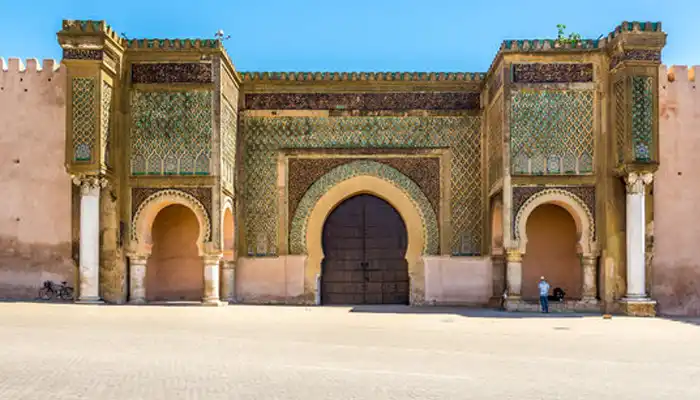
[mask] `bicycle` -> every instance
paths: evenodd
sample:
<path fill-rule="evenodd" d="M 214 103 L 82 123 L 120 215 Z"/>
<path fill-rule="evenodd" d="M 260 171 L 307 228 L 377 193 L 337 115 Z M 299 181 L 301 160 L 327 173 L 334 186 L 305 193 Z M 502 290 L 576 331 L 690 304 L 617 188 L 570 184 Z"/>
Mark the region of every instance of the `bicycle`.
<path fill-rule="evenodd" d="M 39 291 L 39 299 L 44 300 L 51 300 L 55 297 L 61 300 L 70 301 L 68 300 L 73 300 L 73 288 L 68 286 L 66 281 L 62 281 L 60 285 L 56 284 L 49 280 L 43 282 L 43 284 Z"/>

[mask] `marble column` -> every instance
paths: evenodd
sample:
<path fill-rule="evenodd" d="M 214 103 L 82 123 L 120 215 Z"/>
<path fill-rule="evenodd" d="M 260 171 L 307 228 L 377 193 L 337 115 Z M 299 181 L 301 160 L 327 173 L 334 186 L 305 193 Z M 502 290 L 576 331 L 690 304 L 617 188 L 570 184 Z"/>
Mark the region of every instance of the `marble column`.
<path fill-rule="evenodd" d="M 597 256 L 588 254 L 582 256 L 581 263 L 583 276 L 582 289 L 582 301 L 587 302 L 596 302 L 597 290 L 597 274 L 596 272 Z"/>
<path fill-rule="evenodd" d="M 78 303 L 101 303 L 102 301 L 99 295 L 100 235 L 100 190 L 107 184 L 103 178 L 96 176 L 73 177 L 73 182 L 81 187 L 80 210 L 79 276 L 80 289 Z"/>
<path fill-rule="evenodd" d="M 218 306 L 223 304 L 220 300 L 219 296 L 220 288 L 220 282 L 219 267 L 222 254 L 208 254 L 203 256 L 204 266 L 204 290 L 202 302 L 206 305 L 214 305 Z"/>
<path fill-rule="evenodd" d="M 646 273 L 645 268 L 646 262 L 645 229 L 646 225 L 645 220 L 645 186 L 651 183 L 653 174 L 649 173 L 640 174 L 636 173 L 631 173 L 626 176 L 627 193 L 626 198 L 626 255 L 627 263 L 626 267 L 627 277 L 627 290 L 625 299 L 630 301 L 639 300 L 645 301 L 649 299 L 646 292 Z"/>
<path fill-rule="evenodd" d="M 143 255 L 129 255 L 130 267 L 130 275 L 129 298 L 129 304 L 146 304 L 146 268 L 148 257 Z"/>
<path fill-rule="evenodd" d="M 506 256 L 506 279 L 508 296 L 509 300 L 521 299 L 522 277 L 522 255 L 518 249 L 508 249 Z"/>
<path fill-rule="evenodd" d="M 228 260 L 222 262 L 221 281 L 221 297 L 222 301 L 229 302 L 235 302 L 235 261 Z"/>

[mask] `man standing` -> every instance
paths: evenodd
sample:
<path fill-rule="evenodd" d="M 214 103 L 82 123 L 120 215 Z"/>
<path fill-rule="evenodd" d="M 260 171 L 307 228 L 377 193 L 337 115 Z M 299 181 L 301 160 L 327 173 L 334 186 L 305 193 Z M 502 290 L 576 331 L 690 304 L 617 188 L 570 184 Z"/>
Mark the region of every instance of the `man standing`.
<path fill-rule="evenodd" d="M 548 304 L 548 295 L 550 287 L 549 283 L 546 281 L 544 276 L 542 276 L 538 285 L 540 297 L 540 301 L 541 307 L 543 313 L 549 313 Z"/>

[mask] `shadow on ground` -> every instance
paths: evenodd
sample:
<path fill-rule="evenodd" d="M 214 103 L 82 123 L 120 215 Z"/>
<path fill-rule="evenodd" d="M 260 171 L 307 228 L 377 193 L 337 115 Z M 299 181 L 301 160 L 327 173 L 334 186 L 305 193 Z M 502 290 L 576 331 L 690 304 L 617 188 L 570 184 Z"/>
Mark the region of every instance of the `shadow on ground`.
<path fill-rule="evenodd" d="M 540 313 L 538 312 L 510 312 L 494 309 L 448 307 L 415 307 L 399 305 L 364 305 L 362 306 L 353 306 L 349 312 L 356 313 L 397 314 L 431 314 L 454 315 L 471 318 L 495 318 L 512 319 L 535 318 L 581 318 L 595 316 L 601 316 L 601 313 L 565 312 Z"/>

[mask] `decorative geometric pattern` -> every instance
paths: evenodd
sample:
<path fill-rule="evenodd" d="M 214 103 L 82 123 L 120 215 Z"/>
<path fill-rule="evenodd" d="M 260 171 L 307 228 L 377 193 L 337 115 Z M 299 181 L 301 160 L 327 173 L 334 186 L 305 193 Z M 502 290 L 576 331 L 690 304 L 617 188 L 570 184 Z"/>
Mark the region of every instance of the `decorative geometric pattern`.
<path fill-rule="evenodd" d="M 613 93 L 615 104 L 615 123 L 614 127 L 615 131 L 617 156 L 619 163 L 623 163 L 624 159 L 625 149 L 627 145 L 626 134 L 626 121 L 627 117 L 625 95 L 625 81 L 622 79 L 615 82 L 613 89 Z"/>
<path fill-rule="evenodd" d="M 153 84 L 172 83 L 212 83 L 212 63 L 147 63 L 143 64 L 132 64 L 132 83 L 149 83 Z"/>
<path fill-rule="evenodd" d="M 590 237 L 593 241 L 595 237 L 595 187 L 585 186 L 583 187 L 513 187 L 513 231 L 516 239 L 520 239 L 520 233 L 517 227 L 520 226 L 520 221 L 523 216 L 521 210 L 528 204 L 533 202 L 539 197 L 554 193 L 559 194 L 563 194 L 570 198 L 576 203 L 583 208 L 590 223 Z"/>
<path fill-rule="evenodd" d="M 511 162 L 513 175 L 542 174 L 588 174 L 593 172 L 592 162 L 594 151 L 593 120 L 593 92 L 586 90 L 542 90 L 540 91 L 522 91 L 514 94 L 511 103 L 510 130 Z M 548 160 L 559 165 L 548 166 Z"/>
<path fill-rule="evenodd" d="M 503 134 L 502 130 L 503 112 L 503 102 L 499 101 L 492 106 L 488 112 L 488 125 L 487 146 L 488 168 L 488 186 L 490 189 L 503 174 Z"/>
<path fill-rule="evenodd" d="M 611 58 L 609 67 L 611 70 L 618 66 L 621 62 L 626 61 L 648 61 L 657 63 L 661 63 L 661 55 L 660 51 L 656 50 L 640 49 L 630 49 L 623 52 L 619 52 L 614 54 Z"/>
<path fill-rule="evenodd" d="M 63 58 L 66 59 L 92 60 L 103 60 L 103 50 L 79 49 L 63 49 Z"/>
<path fill-rule="evenodd" d="M 269 255 L 277 251 L 278 214 L 277 153 L 279 149 L 305 148 L 310 149 L 356 149 L 365 151 L 389 149 L 440 148 L 452 148 L 452 226 L 453 230 L 452 253 L 457 254 L 479 254 L 481 247 L 482 210 L 481 177 L 480 116 L 446 116 L 439 117 L 244 117 L 242 121 L 245 153 L 243 170 L 244 174 L 245 233 L 248 238 L 269 243 Z"/>
<path fill-rule="evenodd" d="M 547 64 L 539 63 L 512 64 L 513 83 L 560 83 L 589 82 L 593 82 L 593 64 L 589 63 L 584 64 L 570 63 L 549 63 Z"/>
<path fill-rule="evenodd" d="M 179 91 L 175 92 L 134 90 L 132 94 L 131 173 L 135 175 L 205 175 L 209 174 L 211 151 L 212 121 L 212 91 Z"/>
<path fill-rule="evenodd" d="M 631 132 L 632 144 L 636 161 L 642 161 L 646 162 L 651 160 L 651 151 L 653 143 L 653 123 L 654 119 L 653 112 L 653 78 L 646 76 L 634 76 L 632 79 L 632 121 Z"/>
<path fill-rule="evenodd" d="M 72 142 L 75 161 L 91 161 L 92 155 L 96 140 L 95 133 L 95 78 L 88 78 L 74 77 L 71 84 L 72 90 L 72 119 L 73 133 Z"/>
<path fill-rule="evenodd" d="M 246 109 L 264 109 L 268 110 L 283 109 L 299 109 L 328 110 L 337 109 L 360 110 L 409 110 L 413 109 L 434 110 L 479 109 L 480 92 L 433 92 L 429 93 L 312 93 L 308 94 L 290 93 L 245 94 Z"/>
<path fill-rule="evenodd" d="M 202 229 L 204 234 L 200 232 L 200 236 L 205 242 L 211 240 L 211 219 L 205 207 L 194 197 L 184 191 L 172 189 L 165 189 L 157 191 L 142 201 L 136 210 L 133 214 L 134 216 L 132 220 L 131 239 L 138 242 L 140 238 L 137 229 L 137 224 L 145 208 L 152 202 L 157 199 L 165 197 L 178 198 L 184 199 L 189 206 L 194 208 L 204 216 L 204 220 L 205 226 L 199 228 Z"/>
<path fill-rule="evenodd" d="M 306 228 L 311 211 L 320 198 L 331 188 L 341 182 L 357 176 L 368 175 L 377 177 L 394 184 L 404 191 L 416 206 L 423 222 L 423 234 L 425 239 L 424 254 L 438 254 L 439 244 L 439 230 L 435 213 L 424 193 L 412 180 L 395 169 L 383 164 L 372 161 L 362 160 L 345 164 L 335 168 L 316 181 L 306 193 L 300 202 L 292 221 L 290 233 L 290 253 L 295 254 L 307 254 L 306 243 Z"/>
<path fill-rule="evenodd" d="M 111 113 L 113 90 L 110 85 L 103 81 L 102 87 L 101 118 L 101 156 L 104 161 L 105 165 L 110 166 L 110 161 L 111 139 L 110 135 L 111 129 Z"/>
<path fill-rule="evenodd" d="M 197 199 L 204 207 L 207 212 L 207 216 L 211 219 L 212 211 L 212 189 L 209 187 L 170 187 L 165 189 L 161 188 L 145 187 L 132 188 L 131 199 L 131 204 L 132 218 L 143 203 L 147 198 L 156 193 L 163 190 L 169 190 L 183 192 Z"/>
<path fill-rule="evenodd" d="M 235 177 L 236 140 L 237 124 L 235 111 L 225 100 L 222 105 L 221 129 L 222 143 L 222 182 L 232 191 L 234 185 Z"/>
<path fill-rule="evenodd" d="M 416 183 L 429 201 L 436 214 L 439 215 L 440 209 L 440 159 L 434 156 L 420 157 L 376 157 L 351 158 L 335 156 L 325 158 L 288 158 L 288 173 L 287 196 L 290 223 L 299 203 L 304 195 L 313 184 L 324 175 L 335 168 L 356 161 L 371 161 L 383 164 L 395 169 Z"/>

